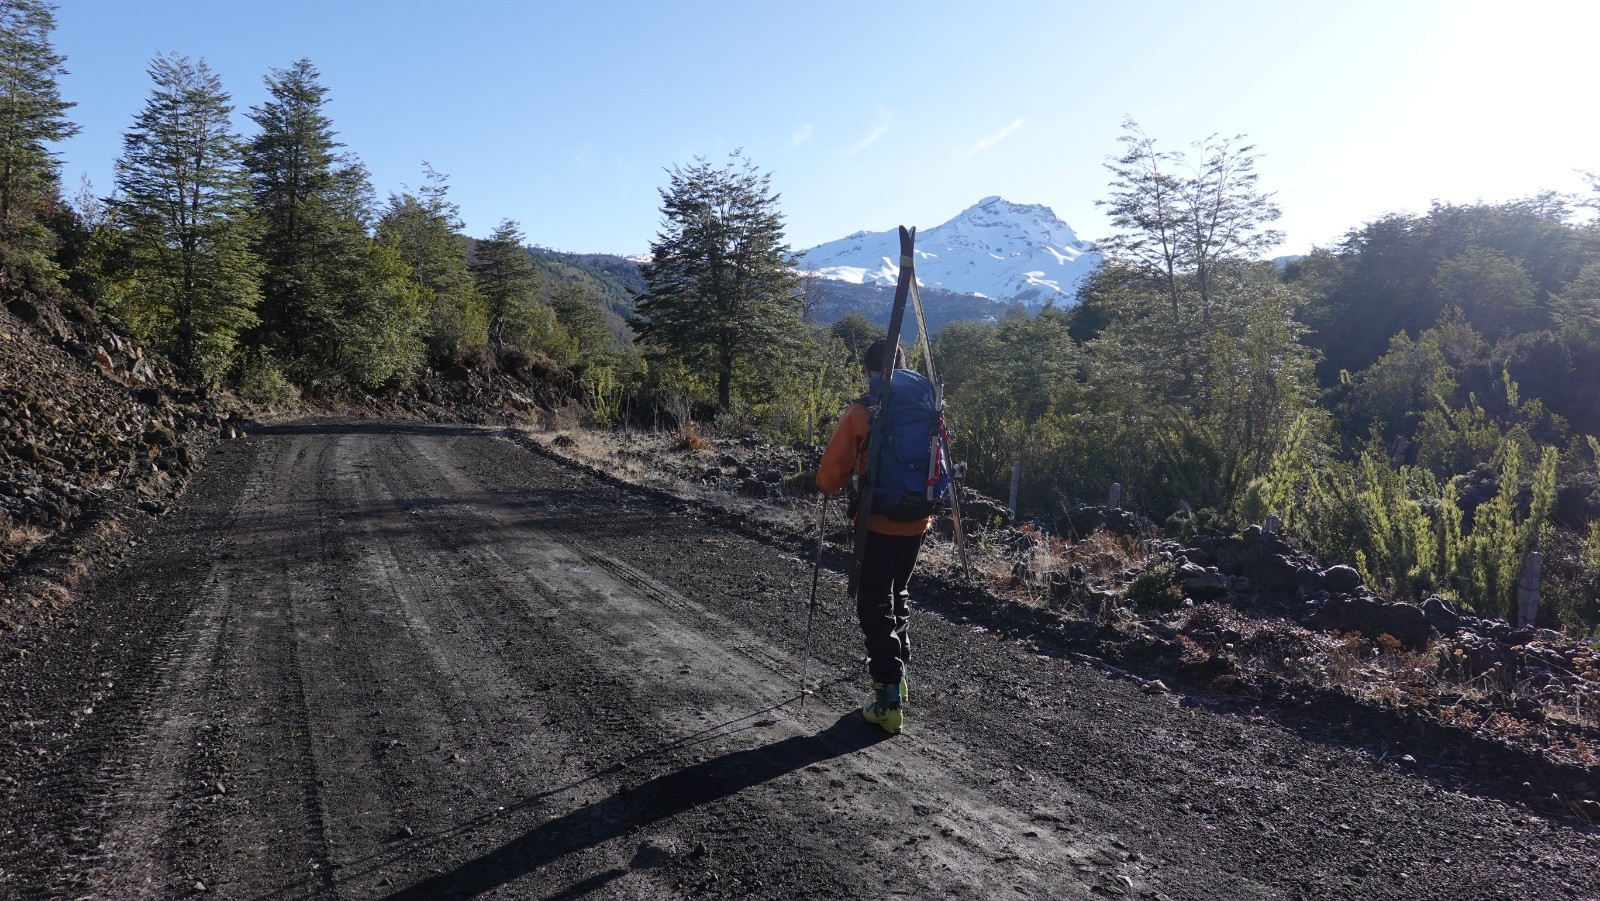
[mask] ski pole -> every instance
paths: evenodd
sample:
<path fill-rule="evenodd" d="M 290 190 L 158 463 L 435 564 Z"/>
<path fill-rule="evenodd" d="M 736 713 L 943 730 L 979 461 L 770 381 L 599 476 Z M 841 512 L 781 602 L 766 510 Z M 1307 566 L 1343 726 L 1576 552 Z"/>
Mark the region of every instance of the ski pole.
<path fill-rule="evenodd" d="M 972 584 L 972 576 L 960 507 L 961 501 L 961 483 L 958 477 L 952 479 L 949 489 L 952 500 L 951 513 L 954 537 L 966 584 Z M 964 473 L 965 463 L 959 464 Z"/>
<path fill-rule="evenodd" d="M 828 495 L 822 494 L 819 504 L 818 527 L 819 534 L 817 550 L 814 564 L 803 657 L 800 690 L 800 708 L 803 713 L 806 696 L 812 692 L 808 687 L 809 657 L 813 623 L 817 602 L 820 571 L 825 539 L 825 526 Z"/>

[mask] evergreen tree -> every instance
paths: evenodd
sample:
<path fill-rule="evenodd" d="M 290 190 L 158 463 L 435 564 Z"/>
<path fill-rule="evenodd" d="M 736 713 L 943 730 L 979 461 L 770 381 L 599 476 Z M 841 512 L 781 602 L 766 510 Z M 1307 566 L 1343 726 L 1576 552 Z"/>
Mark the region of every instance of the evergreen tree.
<path fill-rule="evenodd" d="M 549 293 L 549 304 L 554 311 L 557 321 L 574 343 L 579 365 L 588 368 L 612 366 L 616 361 L 616 340 L 611 330 L 600 298 L 578 282 L 564 282 L 555 286 Z"/>
<path fill-rule="evenodd" d="M 1537 286 L 1520 264 L 1502 252 L 1475 247 L 1441 263 L 1429 285 L 1441 305 L 1460 307 L 1469 321 L 1490 338 L 1499 338 L 1513 330 L 1524 331 L 1531 326 L 1546 326 L 1550 323 L 1535 304 Z"/>
<path fill-rule="evenodd" d="M 1175 505 L 1181 499 L 1222 510 L 1267 463 L 1285 433 L 1314 403 L 1313 354 L 1299 341 L 1304 331 L 1297 314 L 1304 302 L 1294 286 L 1284 285 L 1271 263 L 1221 269 L 1213 284 L 1210 309 L 1187 303 L 1172 317 L 1169 294 L 1145 280 L 1108 278 L 1098 282 L 1097 305 L 1107 320 L 1087 346 L 1086 416 L 1078 429 L 1100 449 L 1093 465 L 1106 465 L 1102 479 L 1137 486 L 1146 500 Z"/>
<path fill-rule="evenodd" d="M 632 323 L 642 341 L 654 354 L 679 360 L 693 371 L 715 378 L 718 404 L 725 410 L 731 405 L 735 372 L 742 363 L 771 371 L 800 334 L 798 284 L 769 177 L 735 150 L 720 169 L 697 157 L 693 165 L 672 167 L 669 187 L 661 189 L 663 228 L 651 246 L 652 260 L 642 267 L 648 290 L 639 298 Z"/>
<path fill-rule="evenodd" d="M 188 377 L 203 382 L 216 382 L 231 363 L 238 336 L 256 323 L 261 264 L 250 248 L 254 233 L 238 138 L 231 132 L 229 96 L 204 61 L 157 55 L 149 70 L 156 87 L 124 139 L 124 150 L 116 165 L 117 195 L 108 202 L 123 231 L 122 310 L 130 325 L 165 351 Z"/>
<path fill-rule="evenodd" d="M 448 186 L 444 176 L 428 166 L 425 171 L 429 182 L 418 194 L 406 193 L 392 195 L 377 228 L 378 238 L 394 247 L 412 271 L 412 280 L 425 289 L 428 314 L 427 341 L 430 352 L 438 359 L 451 358 L 471 348 L 482 347 L 487 340 L 488 316 L 486 306 L 471 277 L 457 206 L 448 200 Z"/>
<path fill-rule="evenodd" d="M 368 252 L 364 219 L 370 188 L 364 167 L 341 153 L 330 120 L 322 110 L 328 90 L 318 82 L 318 72 L 309 60 L 301 59 L 286 69 L 275 69 L 264 79 L 271 99 L 251 110 L 250 118 L 262 129 L 244 151 L 252 196 L 263 228 L 256 247 L 266 266 L 257 340 L 309 378 L 342 357 L 346 345 L 356 342 L 353 311 L 346 308 L 363 291 L 360 282 Z"/>
<path fill-rule="evenodd" d="M 1570 223 L 1571 209 L 1559 196 L 1541 195 L 1496 205 L 1434 205 L 1426 215 L 1389 214 L 1348 233 L 1337 249 L 1314 253 L 1292 268 L 1291 277 L 1305 281 L 1317 299 L 1306 315 L 1314 331 L 1311 339 L 1327 356 L 1320 375 L 1325 386 L 1337 383 L 1340 370 L 1359 371 L 1383 354 L 1391 336 L 1401 331 L 1415 335 L 1431 327 L 1453 307 L 1462 307 L 1472 325 L 1492 340 L 1551 326 L 1549 302 L 1597 256 L 1593 234 Z M 1507 294 L 1498 299 L 1480 289 L 1498 284 Z M 1453 270 L 1442 280 L 1435 277 L 1447 269 Z M 1475 258 L 1453 264 L 1458 257 Z"/>
<path fill-rule="evenodd" d="M 475 283 L 487 306 L 489 316 L 488 339 L 490 346 L 497 350 L 501 347 L 508 328 L 515 334 L 519 325 L 525 325 L 533 306 L 538 303 L 538 275 L 525 245 L 526 241 L 517 222 L 507 219 L 502 221 L 491 237 L 476 244 L 471 270 Z"/>
<path fill-rule="evenodd" d="M 53 51 L 49 36 L 54 27 L 54 5 L 38 0 L 0 0 L 0 283 L 36 284 L 55 275 L 48 257 L 53 238 L 42 220 L 59 199 L 59 169 L 56 154 L 46 146 L 74 135 L 79 129 L 64 117 L 74 104 L 61 100 L 56 79 L 65 72 L 63 57 Z"/>
<path fill-rule="evenodd" d="M 885 337 L 886 328 L 872 323 L 863 313 L 851 311 L 834 322 L 829 330 L 829 334 L 843 343 L 850 355 L 858 361 L 867 348 L 873 341 Z"/>
<path fill-rule="evenodd" d="M 412 278 L 412 272 L 395 245 L 372 238 L 366 242 L 354 293 L 347 298 L 341 313 L 346 318 L 345 337 L 335 364 L 339 372 L 359 386 L 374 389 L 406 384 L 422 366 L 426 353 L 424 338 L 429 312 L 427 290 Z"/>
<path fill-rule="evenodd" d="M 1113 226 L 1122 231 L 1098 242 L 1110 259 L 1145 274 L 1161 285 L 1176 318 L 1187 285 L 1196 297 L 1204 315 L 1210 310 L 1218 267 L 1252 260 L 1282 239 L 1279 231 L 1263 228 L 1280 215 L 1270 195 L 1258 192 L 1254 145 L 1240 145 L 1243 135 L 1225 139 L 1214 135 L 1193 145 L 1198 157 L 1192 164 L 1184 153 L 1156 150 L 1154 141 L 1131 118 L 1124 120 L 1124 155 L 1106 166 L 1113 176 L 1110 199 L 1096 202 L 1108 209 Z"/>

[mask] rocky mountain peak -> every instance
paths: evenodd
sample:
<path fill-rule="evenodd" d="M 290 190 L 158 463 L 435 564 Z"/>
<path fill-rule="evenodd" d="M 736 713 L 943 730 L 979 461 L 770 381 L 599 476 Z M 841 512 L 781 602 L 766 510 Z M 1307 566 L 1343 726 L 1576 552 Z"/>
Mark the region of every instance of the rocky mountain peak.
<path fill-rule="evenodd" d="M 917 239 L 917 272 L 920 285 L 1007 301 L 1020 301 L 1035 308 L 1051 301 L 1064 306 L 1074 303 L 1077 284 L 1099 263 L 1100 256 L 1045 205 L 1015 203 L 995 195 L 986 197 L 943 224 L 919 232 Z M 898 276 L 898 240 L 894 228 L 879 232 L 860 231 L 801 253 L 801 265 L 823 277 L 861 284 L 893 284 Z"/>

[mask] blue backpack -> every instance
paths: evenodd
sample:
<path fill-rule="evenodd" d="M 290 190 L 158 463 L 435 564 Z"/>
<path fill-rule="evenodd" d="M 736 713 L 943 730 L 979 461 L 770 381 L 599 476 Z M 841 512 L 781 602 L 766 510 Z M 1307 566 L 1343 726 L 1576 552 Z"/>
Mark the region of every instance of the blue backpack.
<path fill-rule="evenodd" d="M 934 387 L 927 378 L 914 370 L 897 368 L 893 373 L 887 411 L 878 409 L 879 376 L 872 377 L 867 394 L 858 401 L 869 408 L 871 428 L 877 429 L 881 418 L 883 425 L 876 479 L 873 491 L 872 510 L 896 521 L 915 521 L 933 514 L 945 505 L 951 479 L 948 464 L 948 438 Z"/>

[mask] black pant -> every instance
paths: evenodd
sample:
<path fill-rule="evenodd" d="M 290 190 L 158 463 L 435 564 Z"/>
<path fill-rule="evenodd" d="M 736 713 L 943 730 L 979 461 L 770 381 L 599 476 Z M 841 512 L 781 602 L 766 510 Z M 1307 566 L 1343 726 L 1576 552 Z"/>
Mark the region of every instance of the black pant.
<path fill-rule="evenodd" d="M 915 566 L 923 536 L 892 536 L 869 531 L 866 535 L 865 551 L 857 598 L 857 612 L 867 647 L 869 671 L 873 682 L 896 684 L 904 677 L 904 663 L 910 659 L 908 582 Z"/>

